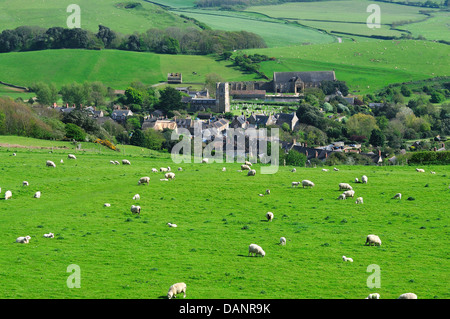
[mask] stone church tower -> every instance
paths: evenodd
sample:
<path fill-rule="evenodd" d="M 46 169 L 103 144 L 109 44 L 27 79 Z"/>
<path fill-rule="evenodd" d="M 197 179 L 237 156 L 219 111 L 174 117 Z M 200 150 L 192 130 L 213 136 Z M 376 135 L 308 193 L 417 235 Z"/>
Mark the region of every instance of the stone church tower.
<path fill-rule="evenodd" d="M 217 113 L 222 113 L 229 112 L 230 110 L 230 100 L 229 87 L 229 83 L 227 82 L 218 82 L 216 85 L 216 107 L 213 111 Z"/>

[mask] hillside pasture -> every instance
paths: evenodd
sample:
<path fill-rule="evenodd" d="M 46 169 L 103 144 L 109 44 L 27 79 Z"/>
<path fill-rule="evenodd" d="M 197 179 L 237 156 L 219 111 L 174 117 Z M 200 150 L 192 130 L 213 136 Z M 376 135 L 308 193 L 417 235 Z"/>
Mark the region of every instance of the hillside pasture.
<path fill-rule="evenodd" d="M 448 299 L 447 229 L 449 220 L 446 207 L 450 194 L 450 170 L 448 166 L 425 167 L 425 173 L 417 173 L 414 167 L 341 166 L 339 171 L 324 172 L 319 168 L 298 168 L 296 173 L 291 172 L 292 167 L 282 167 L 273 175 L 260 175 L 260 164 L 255 164 L 257 175 L 249 178 L 245 172 L 238 172 L 240 163 L 176 164 L 167 157 L 156 158 L 137 154 L 124 156 L 113 151 L 76 153 L 77 160 L 65 159 L 74 149 L 18 149 L 0 147 L 2 199 L 6 190 L 12 190 L 12 199 L 0 201 L 0 272 L 2 279 L 0 297 L 17 299 L 88 298 L 156 299 L 165 298 L 170 285 L 183 280 L 187 285 L 187 299 L 364 299 L 369 293 L 378 292 L 382 299 L 394 299 L 404 292 L 414 292 L 422 299 Z M 364 204 L 357 205 L 353 199 L 338 202 L 339 182 L 352 183 L 357 195 L 364 197 Z M 66 284 L 69 274 L 66 267 L 73 264 L 79 265 L 81 273 L 81 289 L 69 289 Z M 367 287 L 368 265 L 381 266 L 381 288 Z M 176 179 L 162 183 L 163 173 L 152 173 L 150 169 L 168 166 L 176 173 Z M 262 246 L 266 253 L 264 258 L 248 257 L 248 246 L 251 242 Z M 382 247 L 364 246 L 367 234 L 378 234 L 382 241 Z M 291 181 L 312 180 L 316 186 L 310 189 L 291 187 Z M 369 184 L 353 184 L 355 178 L 364 174 L 368 176 Z M 130 159 L 131 165 L 110 165 L 109 160 Z M 16 244 L 15 238 L 28 235 L 32 237 L 29 244 Z M 136 203 L 142 207 L 141 215 L 132 215 L 130 206 Z M 150 185 L 136 185 L 141 176 L 150 176 Z M 274 221 L 267 222 L 264 215 L 269 211 L 274 212 Z M 57 168 L 45 167 L 45 160 L 54 160 Z M 286 246 L 278 245 L 281 236 L 288 238 Z M 392 200 L 393 195 L 399 192 L 403 194 L 402 200 Z M 54 239 L 43 238 L 43 233 L 55 233 Z M 353 263 L 341 261 L 343 255 L 353 258 Z M 43 192 L 40 200 L 32 197 L 37 190 Z M 271 190 L 271 195 L 257 196 L 267 189 Z M 140 201 L 132 200 L 133 194 L 140 194 Z M 178 224 L 177 228 L 167 227 L 168 222 Z M 27 187 L 21 186 L 24 179 L 31 184 Z M 178 166 L 184 167 L 182 173 L 176 170 Z M 110 203 L 112 207 L 103 207 L 103 203 Z"/>

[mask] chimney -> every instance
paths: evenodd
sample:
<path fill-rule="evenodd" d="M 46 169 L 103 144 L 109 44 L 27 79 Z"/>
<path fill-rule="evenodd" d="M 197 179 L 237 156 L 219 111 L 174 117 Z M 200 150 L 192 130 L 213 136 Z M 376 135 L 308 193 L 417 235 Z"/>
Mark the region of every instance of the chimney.
<path fill-rule="evenodd" d="M 381 150 L 379 150 L 378 153 L 379 157 L 381 157 Z"/>
<path fill-rule="evenodd" d="M 437 148 L 435 146 L 433 150 L 436 152 L 437 150 Z"/>
<path fill-rule="evenodd" d="M 293 142 L 294 146 L 296 143 L 296 139 L 294 137 Z"/>
<path fill-rule="evenodd" d="M 316 150 L 315 154 L 315 158 L 318 158 L 318 152 Z"/>

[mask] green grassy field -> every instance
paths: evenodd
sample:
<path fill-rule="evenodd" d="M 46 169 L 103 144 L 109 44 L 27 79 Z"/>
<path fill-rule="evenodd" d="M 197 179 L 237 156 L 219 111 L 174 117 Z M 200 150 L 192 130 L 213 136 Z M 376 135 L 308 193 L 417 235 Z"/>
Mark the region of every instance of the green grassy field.
<path fill-rule="evenodd" d="M 240 164 L 175 164 L 167 157 L 156 158 L 138 155 L 125 156 L 112 152 L 76 152 L 77 160 L 68 160 L 66 155 L 74 149 L 56 149 L 50 154 L 47 149 L 10 148 L 0 147 L 2 196 L 6 190 L 12 190 L 12 199 L 0 202 L 0 273 L 2 284 L 0 298 L 50 299 L 55 298 L 96 298 L 152 299 L 165 298 L 169 285 L 183 280 L 187 285 L 187 299 L 279 298 L 290 299 L 361 299 L 374 292 L 380 293 L 382 299 L 393 299 L 406 292 L 414 292 L 422 299 L 449 299 L 448 287 L 447 228 L 449 222 L 446 206 L 449 196 L 450 170 L 448 166 L 425 167 L 426 174 L 416 173 L 414 167 L 341 166 L 339 172 L 324 172 L 319 168 L 298 168 L 296 173 L 289 172 L 292 167 L 282 167 L 273 175 L 260 175 L 258 164 L 256 177 L 247 177 L 245 172 L 237 172 Z M 351 181 L 364 174 L 368 176 L 369 184 L 353 184 L 357 196 L 364 197 L 364 205 L 356 205 L 354 200 L 338 201 L 338 183 Z M 81 289 L 69 289 L 66 284 L 69 274 L 66 268 L 72 264 L 79 265 L 81 273 Z M 369 289 L 367 267 L 373 263 L 381 267 L 381 287 Z M 172 166 L 177 179 L 161 183 L 162 173 L 151 173 L 151 168 Z M 266 252 L 265 258 L 247 257 L 249 243 L 260 244 Z M 309 178 L 317 184 L 313 189 L 291 188 L 291 182 Z M 378 234 L 383 242 L 381 247 L 363 246 L 367 234 Z M 140 194 L 141 216 L 132 215 L 130 210 L 133 194 Z M 0 141 L 40 145 L 42 141 L 2 136 Z M 120 160 L 124 158 L 131 160 L 131 166 L 110 165 L 108 160 Z M 27 235 L 32 237 L 29 244 L 16 244 L 15 238 Z M 137 186 L 140 176 L 151 176 L 150 185 Z M 268 223 L 263 216 L 270 210 L 276 217 Z M 56 168 L 45 168 L 45 160 L 55 160 Z M 278 245 L 280 236 L 287 237 L 287 246 Z M 353 258 L 354 263 L 343 263 L 341 255 Z M 402 200 L 390 199 L 397 191 L 403 194 Z M 43 238 L 43 233 L 55 233 L 54 239 Z M 42 192 L 41 199 L 34 199 L 33 194 L 38 190 Z M 177 223 L 178 228 L 168 228 L 167 222 Z M 268 187 L 271 195 L 259 197 Z M 21 186 L 24 179 L 31 184 L 27 187 Z M 176 171 L 177 166 L 184 167 L 182 172 Z M 107 201 L 112 207 L 102 207 Z"/>
<path fill-rule="evenodd" d="M 112 30 L 126 34 L 131 34 L 136 31 L 143 32 L 152 28 L 178 27 L 182 28 L 195 26 L 192 22 L 187 22 L 183 19 L 156 5 L 143 1 L 121 1 L 99 0 L 94 1 L 84 0 L 80 0 L 75 3 L 80 6 L 81 12 L 81 28 L 96 32 L 100 24 L 111 28 Z M 45 27 L 47 28 L 56 26 L 67 27 L 67 18 L 72 14 L 66 12 L 67 7 L 74 2 L 69 0 L 0 0 L 0 21 L 2 21 L 0 29 L 12 29 L 24 25 Z M 141 8 L 127 9 L 116 5 L 120 3 L 131 3 L 136 2 L 141 3 Z"/>

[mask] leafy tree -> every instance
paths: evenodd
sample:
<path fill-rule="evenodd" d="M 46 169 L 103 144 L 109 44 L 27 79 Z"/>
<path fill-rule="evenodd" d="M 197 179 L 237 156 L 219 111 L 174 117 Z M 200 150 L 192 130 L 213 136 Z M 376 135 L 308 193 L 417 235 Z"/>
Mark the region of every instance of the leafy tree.
<path fill-rule="evenodd" d="M 86 137 L 86 135 L 84 131 L 78 126 L 75 124 L 71 123 L 67 123 L 65 126 L 65 133 L 66 137 L 70 139 L 74 139 L 77 141 L 84 141 Z"/>
<path fill-rule="evenodd" d="M 298 108 L 296 112 L 297 117 L 299 118 L 299 122 L 302 123 L 314 126 L 319 128 L 322 126 L 324 119 L 322 114 L 321 114 L 319 109 L 306 103 L 302 103 Z"/>
<path fill-rule="evenodd" d="M 370 136 L 369 143 L 376 147 L 381 146 L 383 146 L 385 141 L 385 137 L 381 130 L 377 129 L 373 129 Z"/>
<path fill-rule="evenodd" d="M 182 106 L 181 99 L 181 93 L 177 90 L 171 87 L 167 87 L 161 91 L 160 92 L 160 96 L 158 106 L 162 111 L 166 112 L 174 110 L 181 109 L 183 105 Z"/>
<path fill-rule="evenodd" d="M 99 30 L 96 35 L 103 43 L 105 48 L 112 48 L 113 41 L 117 38 L 117 37 L 116 33 L 109 28 L 105 26 L 99 25 Z"/>
<path fill-rule="evenodd" d="M 438 91 L 434 91 L 431 93 L 430 102 L 433 103 L 443 103 L 441 102 L 445 101 L 445 96 L 439 92 Z"/>
<path fill-rule="evenodd" d="M 412 92 L 411 91 L 406 85 L 402 85 L 401 88 L 400 93 L 405 97 L 410 97 Z"/>
<path fill-rule="evenodd" d="M 77 107 L 81 107 L 81 105 L 86 105 L 88 100 L 88 93 L 85 86 L 81 84 L 74 82 L 75 83 L 64 85 L 62 86 L 60 92 L 61 95 L 64 103 L 66 103 L 70 105 L 74 105 Z"/>
<path fill-rule="evenodd" d="M 42 104 L 43 105 L 51 105 L 57 101 L 58 97 L 56 86 L 52 83 L 49 85 L 45 83 L 41 82 L 40 82 L 33 85 L 32 84 L 31 90 L 35 92 L 38 102 Z"/>
<path fill-rule="evenodd" d="M 298 152 L 294 150 L 290 150 L 286 155 L 285 158 L 287 166 L 288 165 L 298 166 L 300 167 L 305 166 L 305 164 L 307 160 L 307 158 L 305 154 Z"/>
<path fill-rule="evenodd" d="M 133 145 L 143 147 L 147 146 L 146 145 L 146 141 L 145 136 L 141 129 L 135 129 L 130 139 L 130 144 Z"/>
<path fill-rule="evenodd" d="M 165 141 L 165 139 L 162 133 L 153 129 L 148 129 L 144 131 L 145 137 L 145 146 L 150 149 L 157 150 L 161 150 Z"/>
<path fill-rule="evenodd" d="M 373 129 L 379 129 L 377 125 L 376 120 L 373 116 L 361 113 L 357 113 L 350 117 L 346 123 L 347 129 L 349 135 L 370 136 Z"/>
<path fill-rule="evenodd" d="M 137 89 L 132 87 L 128 87 L 125 91 L 125 95 L 127 100 L 127 104 L 137 104 L 141 105 L 143 101 L 143 95 L 141 91 Z"/>

